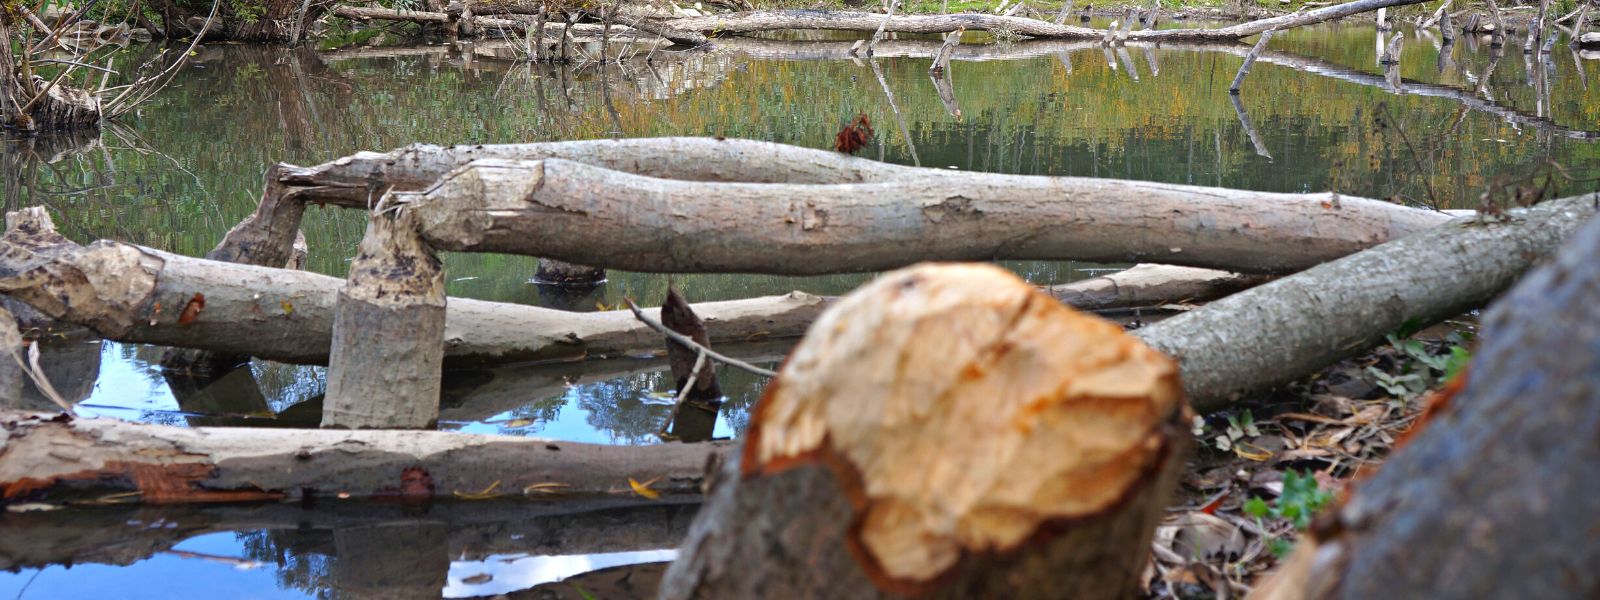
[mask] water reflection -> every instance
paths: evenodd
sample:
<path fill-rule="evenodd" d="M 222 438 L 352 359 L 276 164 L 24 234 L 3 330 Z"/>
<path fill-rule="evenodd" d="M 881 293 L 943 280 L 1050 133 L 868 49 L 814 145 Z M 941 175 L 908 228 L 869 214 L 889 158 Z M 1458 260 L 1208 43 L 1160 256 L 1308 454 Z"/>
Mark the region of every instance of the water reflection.
<path fill-rule="evenodd" d="M 627 586 L 633 593 L 600 597 L 649 597 L 660 572 L 651 565 L 620 581 L 603 571 L 551 587 L 547 584 L 598 569 L 669 560 L 698 507 L 694 504 L 596 499 L 561 505 L 514 502 L 452 502 L 420 507 L 356 505 L 177 508 L 108 506 L 53 512 L 6 513 L 0 516 L 0 596 L 22 598 L 172 598 L 217 597 L 354 599 L 467 597 L 522 592 L 535 597 L 561 587 Z"/>
<path fill-rule="evenodd" d="M 1274 38 L 1238 99 L 1225 90 L 1247 47 L 1132 44 L 1115 48 L 1068 42 L 989 43 L 970 35 L 940 78 L 926 75 L 939 40 L 909 36 L 881 43 L 872 61 L 849 60 L 854 37 L 820 33 L 799 39 L 730 39 L 713 52 L 657 52 L 652 61 L 575 67 L 512 62 L 492 43 L 323 51 L 212 45 L 139 115 L 103 134 L 7 141 L 0 156 L 7 207 L 47 204 L 66 235 L 80 241 L 111 237 L 195 256 L 209 251 L 228 228 L 255 208 L 263 168 L 272 162 L 317 163 L 360 150 L 393 148 L 410 143 L 520 142 L 617 136 L 728 135 L 826 147 L 841 121 L 863 111 L 882 125 L 864 155 L 898 163 L 1009 173 L 1112 177 L 1290 192 L 1325 191 L 1469 208 L 1483 192 L 1525 179 L 1553 161 L 1579 180 L 1600 176 L 1600 103 L 1586 82 L 1598 63 L 1555 54 L 1518 62 L 1474 35 L 1449 44 L 1404 27 L 1397 34 L 1411 39 L 1389 72 L 1380 69 L 1371 27 L 1329 26 L 1288 31 Z M 447 375 L 442 418 L 448 428 L 616 443 L 649 443 L 671 409 L 662 362 L 624 360 L 604 365 L 555 365 Z M 90 412 L 174 424 L 306 425 L 317 420 L 323 370 L 257 362 L 209 381 L 169 381 L 154 366 L 158 351 L 90 341 L 48 343 L 46 369 L 61 369 L 56 385 Z M 602 287 L 572 295 L 531 283 L 538 261 L 524 256 L 446 255 L 451 295 L 586 310 L 613 310 L 625 296 L 649 302 L 665 293 L 667 276 L 612 271 Z M 709 274 L 672 277 L 693 302 L 803 291 L 839 295 L 871 276 L 791 277 Z M 312 271 L 342 276 L 365 221 L 356 211 L 313 210 L 305 222 Z M 714 427 L 719 436 L 739 433 L 762 382 L 719 368 L 728 400 Z M 1006 265 L 1039 285 L 1082 279 L 1084 264 L 1009 261 Z M 1557 178 L 1557 191 L 1576 185 Z"/>

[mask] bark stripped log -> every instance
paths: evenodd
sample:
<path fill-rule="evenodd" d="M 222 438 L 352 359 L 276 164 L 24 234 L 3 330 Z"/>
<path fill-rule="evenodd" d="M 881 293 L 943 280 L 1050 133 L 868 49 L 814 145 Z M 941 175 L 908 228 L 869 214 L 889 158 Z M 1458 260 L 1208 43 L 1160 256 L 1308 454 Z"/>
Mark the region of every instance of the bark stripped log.
<path fill-rule="evenodd" d="M 478 493 L 488 489 L 509 495 L 630 493 L 628 479 L 656 482 L 650 486 L 664 494 L 699 493 L 706 462 L 730 449 L 723 443 L 612 446 L 432 431 L 365 431 L 171 427 L 104 419 L 63 419 L 34 413 L 0 412 L 0 502 L 96 499 L 110 493 L 137 492 L 139 501 L 153 504 L 242 502 L 280 499 L 401 497 L 416 500 Z"/>
<path fill-rule="evenodd" d="M 1193 406 L 1202 412 L 1217 409 L 1247 393 L 1311 374 L 1341 358 L 1373 346 L 1408 322 L 1431 324 L 1480 306 L 1510 287 L 1527 270 L 1556 251 L 1560 244 L 1597 211 L 1597 197 L 1588 195 L 1549 201 L 1528 209 L 1511 210 L 1505 222 L 1483 222 L 1468 216 L 1439 228 L 1402 239 L 1244 291 L 1139 330 L 1136 335 L 1180 361 L 1186 391 Z"/>
<path fill-rule="evenodd" d="M 1152 308 L 1172 304 L 1208 302 L 1271 281 L 1272 277 L 1261 275 L 1244 275 L 1213 270 L 1171 266 L 1142 264 L 1118 272 L 1048 288 L 1047 292 L 1065 305 L 1081 310 L 1098 311 L 1138 308 Z"/>
<path fill-rule="evenodd" d="M 342 428 L 432 428 L 437 420 L 441 370 L 446 323 L 446 299 L 443 267 L 433 251 L 420 238 L 412 211 L 387 209 L 373 212 L 345 286 L 339 291 L 335 306 L 322 426 Z"/>
<path fill-rule="evenodd" d="M 874 32 L 882 25 L 887 33 L 947 33 L 962 28 L 971 31 L 1007 31 L 1027 37 L 1096 40 L 1106 37 L 1106 31 L 1083 27 L 1056 24 L 1031 18 L 980 14 L 932 15 L 905 15 L 887 18 L 873 13 L 806 10 L 770 10 L 673 19 L 662 22 L 674 28 L 718 35 L 799 29 Z M 1421 3 L 1423 0 L 1358 0 L 1300 12 L 1218 28 L 1146 30 L 1126 32 L 1127 41 L 1180 41 L 1231 42 L 1271 30 L 1284 30 L 1328 21 L 1383 8 Z"/>
<path fill-rule="evenodd" d="M 935 598 L 1043 597 L 1124 598 L 1135 594 L 1154 525 L 1169 498 L 1188 438 L 1175 364 L 1110 323 L 1064 308 L 1002 269 L 985 265 L 924 265 L 887 274 L 841 300 L 798 346 L 754 412 L 738 460 L 729 460 L 663 582 L 660 598 L 876 598 L 909 594 Z"/>
<path fill-rule="evenodd" d="M 1600 252 L 1600 220 L 1591 219 L 1554 260 L 1526 277 L 1485 315 L 1476 353 L 1462 389 L 1435 401 L 1435 416 L 1417 426 L 1423 428 L 1346 501 L 1318 519 L 1328 525 L 1298 547 L 1293 556 L 1252 598 L 1295 599 L 1398 597 L 1463 598 L 1508 597 L 1535 598 L 1590 598 L 1600 586 L 1600 547 L 1593 543 L 1593 533 L 1600 529 L 1600 482 L 1592 470 L 1600 457 L 1594 436 L 1600 425 L 1600 309 L 1600 271 L 1593 257 Z"/>
<path fill-rule="evenodd" d="M 1131 181 L 982 174 L 896 179 L 890 182 L 846 185 L 798 185 L 688 182 L 644 177 L 563 160 L 519 161 L 484 159 L 452 172 L 424 192 L 392 192 L 389 198 L 416 211 L 425 239 L 438 250 L 524 254 L 622 270 L 661 272 L 748 272 L 799 275 L 885 270 L 921 261 L 1015 259 L 1150 262 L 1258 273 L 1292 272 L 1449 221 L 1446 214 L 1377 201 L 1323 194 L 1272 194 Z"/>

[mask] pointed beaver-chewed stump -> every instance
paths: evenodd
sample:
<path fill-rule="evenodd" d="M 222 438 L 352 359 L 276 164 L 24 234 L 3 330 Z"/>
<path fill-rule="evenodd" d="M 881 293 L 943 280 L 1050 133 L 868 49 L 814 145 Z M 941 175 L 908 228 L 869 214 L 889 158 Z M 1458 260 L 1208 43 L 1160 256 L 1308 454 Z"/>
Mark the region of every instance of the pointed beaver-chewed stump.
<path fill-rule="evenodd" d="M 419 236 L 412 211 L 391 209 L 373 213 L 345 287 L 337 294 L 322 426 L 349 428 L 426 428 L 434 425 L 438 415 L 446 304 L 443 270 L 439 260 Z"/>
<path fill-rule="evenodd" d="M 674 439 L 685 442 L 699 442 L 711 439 L 723 396 L 712 361 L 708 358 L 695 374 L 696 365 L 700 363 L 700 352 L 668 339 L 666 343 L 669 366 L 675 382 L 673 390 L 682 395 L 682 400 L 674 409 L 668 434 Z M 710 348 L 709 336 L 705 325 L 681 294 L 669 285 L 666 298 L 661 308 L 661 321 L 664 326 L 695 341 L 703 347 Z M 682 392 L 692 379 L 693 385 L 687 393 Z"/>
<path fill-rule="evenodd" d="M 1153 528 L 1173 485 L 1187 434 L 1176 364 L 1128 335 L 1114 324 L 1064 307 L 1004 270 L 984 265 L 925 265 L 889 273 L 847 297 L 821 317 L 790 357 L 754 412 L 739 458 L 728 462 L 662 585 L 661 598 L 861 598 L 903 596 L 947 598 L 1125 598 L 1135 594 Z"/>

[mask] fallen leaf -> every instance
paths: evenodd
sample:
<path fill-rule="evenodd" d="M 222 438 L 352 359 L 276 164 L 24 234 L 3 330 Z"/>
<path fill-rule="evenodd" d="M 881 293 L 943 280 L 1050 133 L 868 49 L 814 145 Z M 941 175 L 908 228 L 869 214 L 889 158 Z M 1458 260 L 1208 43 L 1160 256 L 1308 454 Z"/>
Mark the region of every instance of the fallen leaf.
<path fill-rule="evenodd" d="M 535 493 L 546 494 L 554 494 L 563 492 L 565 488 L 571 487 L 569 483 L 545 482 L 547 483 L 539 483 L 531 484 L 523 488 L 524 495 Z"/>
<path fill-rule="evenodd" d="M 285 315 L 291 315 L 294 311 L 294 307 L 290 302 L 286 301 L 281 301 L 280 305 Z"/>
<path fill-rule="evenodd" d="M 500 485 L 501 481 L 497 480 L 480 492 L 470 492 L 452 491 L 456 497 L 467 500 L 481 500 L 490 499 L 502 496 L 504 494 L 496 494 L 491 492 Z"/>
<path fill-rule="evenodd" d="M 1203 560 L 1215 557 L 1235 557 L 1242 554 L 1246 545 L 1245 537 L 1236 526 L 1224 519 L 1208 513 L 1195 511 L 1181 515 L 1165 526 L 1175 529 L 1171 538 L 1171 549 L 1177 554 L 1186 558 Z"/>
<path fill-rule="evenodd" d="M 177 322 L 179 326 L 186 326 L 193 322 L 198 316 L 205 306 L 205 299 L 202 293 L 195 293 L 184 307 Z"/>
<path fill-rule="evenodd" d="M 659 480 L 660 476 L 646 482 L 641 483 L 631 478 L 627 479 L 634 493 L 646 498 L 654 500 L 659 499 L 660 493 L 649 486 Z"/>

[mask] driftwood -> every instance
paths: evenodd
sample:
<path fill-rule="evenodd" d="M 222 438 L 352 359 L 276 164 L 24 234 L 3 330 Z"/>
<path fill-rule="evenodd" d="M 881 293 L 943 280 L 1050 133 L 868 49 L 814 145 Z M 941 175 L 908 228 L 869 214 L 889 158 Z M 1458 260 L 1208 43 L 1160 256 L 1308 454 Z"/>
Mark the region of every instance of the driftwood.
<path fill-rule="evenodd" d="M 1180 361 L 1186 391 L 1193 406 L 1200 411 L 1214 410 L 1248 392 L 1306 376 L 1341 358 L 1370 347 L 1408 323 L 1431 324 L 1479 306 L 1510 287 L 1525 271 L 1549 255 L 1596 210 L 1597 198 L 1591 195 L 1549 201 L 1528 209 L 1513 210 L 1505 222 L 1482 222 L 1467 216 L 1445 226 L 1402 239 L 1244 291 L 1139 330 L 1136 335 Z"/>
<path fill-rule="evenodd" d="M 409 211 L 378 210 L 371 213 L 366 233 L 335 304 L 323 426 L 349 428 L 432 428 L 438 416 L 440 376 L 446 325 L 446 302 L 443 266 L 433 252 L 418 236 L 416 221 Z"/>
<path fill-rule="evenodd" d="M 924 265 L 887 274 L 839 301 L 797 347 L 753 414 L 737 459 L 728 461 L 662 585 L 660 598 L 867 598 L 911 596 L 941 598 L 1039 597 L 1124 598 L 1135 593 L 1153 528 L 1175 483 L 1189 431 L 1174 364 L 1109 323 L 1053 303 L 1007 271 L 988 265 Z"/>
<path fill-rule="evenodd" d="M 1100 40 L 1108 36 L 1106 31 L 1054 23 L 1030 18 L 980 14 L 886 16 L 871 13 L 806 10 L 772 10 L 674 19 L 663 22 L 674 28 L 711 34 L 739 34 L 781 30 L 810 29 L 874 32 L 882 26 L 884 31 L 898 33 L 948 33 L 961 28 L 971 31 L 1004 31 L 1028 37 L 1092 40 Z M 1328 21 L 1383 8 L 1416 4 L 1423 0 L 1358 0 L 1325 7 L 1223 27 L 1199 29 L 1148 29 L 1126 32 L 1119 38 L 1129 41 L 1180 41 L 1231 42 L 1271 30 L 1284 30 Z"/>
<path fill-rule="evenodd" d="M 1600 561 L 1600 548 L 1593 543 L 1593 532 L 1600 529 L 1600 485 L 1591 468 L 1600 457 L 1593 435 L 1600 423 L 1600 312 L 1600 270 L 1593 258 L 1600 249 L 1600 220 L 1591 220 L 1551 262 L 1530 274 L 1485 314 L 1478 348 L 1460 391 L 1447 391 L 1434 399 L 1432 417 L 1413 427 L 1422 429 L 1345 502 L 1327 512 L 1279 573 L 1257 591 L 1261 599 L 1405 597 L 1456 598 L 1511 597 L 1538 598 L 1589 597 L 1600 585 L 1600 574 L 1589 567 Z"/>
<path fill-rule="evenodd" d="M 0 501 L 58 501 L 101 498 L 113 493 L 137 492 L 137 501 L 156 504 L 245 502 L 288 499 L 392 497 L 420 502 L 435 497 L 497 493 L 511 496 L 561 494 L 631 494 L 629 479 L 646 483 L 663 494 L 699 493 L 706 462 L 729 448 L 722 443 L 607 446 L 513 437 L 473 435 L 433 431 L 360 431 L 232 428 L 193 428 L 140 424 L 107 419 L 67 419 L 32 413 L 0 413 Z"/>
<path fill-rule="evenodd" d="M 1377 201 L 1326 194 L 1277 194 L 1130 181 L 967 173 L 898 178 L 890 182 L 832 186 L 688 182 L 644 177 L 563 160 L 515 161 L 484 159 L 452 172 L 425 192 L 391 192 L 389 200 L 417 213 L 425 240 L 438 250 L 524 254 L 616 269 L 659 272 L 752 272 L 799 275 L 882 270 L 926 260 L 1040 259 L 1103 262 L 1150 262 L 1263 273 L 1291 272 L 1444 223 L 1449 215 Z"/>

